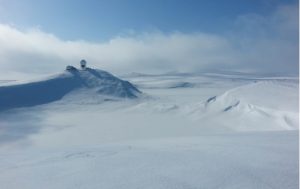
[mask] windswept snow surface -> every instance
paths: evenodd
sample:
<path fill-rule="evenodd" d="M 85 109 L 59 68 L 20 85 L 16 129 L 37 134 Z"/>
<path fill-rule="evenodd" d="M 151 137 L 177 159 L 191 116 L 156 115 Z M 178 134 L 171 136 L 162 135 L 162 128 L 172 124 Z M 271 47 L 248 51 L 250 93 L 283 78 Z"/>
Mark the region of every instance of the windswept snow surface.
<path fill-rule="evenodd" d="M 224 120 L 222 124 L 224 129 L 225 128 L 242 131 L 246 131 L 251 130 L 255 131 L 260 130 L 294 130 L 299 128 L 298 95 L 297 83 L 293 83 L 278 81 L 262 81 L 241 86 L 227 91 L 221 95 L 208 98 L 204 103 L 199 105 L 194 111 L 194 115 L 196 119 L 208 120 L 212 120 L 212 117 Z"/>
<path fill-rule="evenodd" d="M 75 90 L 83 89 L 87 90 L 92 91 L 98 94 L 103 95 L 118 97 L 136 98 L 139 92 L 132 84 L 127 81 L 121 80 L 107 72 L 101 70 L 97 70 L 88 68 L 84 70 L 77 70 L 65 71 L 64 73 L 60 74 L 41 80 L 31 82 L 23 83 L 17 83 L 12 85 L 8 82 L 9 85 L 0 86 L 0 111 L 18 107 L 25 107 L 38 105 L 47 103 L 55 101 L 60 99 L 67 94 Z"/>
<path fill-rule="evenodd" d="M 184 138 L 124 142 L 120 144 L 113 144 L 45 150 L 26 150 L 4 153 L 0 156 L 1 166 L 1 174 L 0 178 L 1 188 L 15 188 L 30 189 L 35 188 L 52 189 L 57 188 L 72 189 L 76 188 L 85 189 L 95 189 L 100 188 L 111 189 L 138 189 L 142 188 L 149 189 L 175 189 L 205 188 L 228 189 L 240 188 L 247 189 L 298 189 L 298 151 L 297 132 L 270 132 L 268 133 L 255 133 L 227 135 L 204 136 Z"/>
<path fill-rule="evenodd" d="M 122 77 L 131 83 L 118 79 L 105 72 L 94 70 L 102 76 L 79 70 L 80 80 L 77 84 L 74 74 L 69 72 L 38 82 L 10 85 L 14 82 L 3 83 L 1 88 L 12 93 L 11 99 L 15 99 L 16 95 L 12 88 L 24 89 L 34 92 L 43 84 L 59 91 L 68 91 L 58 98 L 48 103 L 30 107 L 12 108 L 0 112 L 0 188 L 38 188 L 90 188 L 160 188 L 165 189 L 181 188 L 223 188 L 294 189 L 299 188 L 298 138 L 299 120 L 298 99 L 299 81 L 297 77 L 266 77 L 251 75 L 237 75 L 208 73 L 196 74 L 177 74 L 155 75 L 132 74 Z M 52 85 L 52 78 L 58 83 L 66 81 L 77 85 L 73 88 L 66 90 Z M 131 94 L 140 98 L 119 98 L 125 96 L 130 97 Z M 143 92 L 141 96 L 139 90 Z"/>

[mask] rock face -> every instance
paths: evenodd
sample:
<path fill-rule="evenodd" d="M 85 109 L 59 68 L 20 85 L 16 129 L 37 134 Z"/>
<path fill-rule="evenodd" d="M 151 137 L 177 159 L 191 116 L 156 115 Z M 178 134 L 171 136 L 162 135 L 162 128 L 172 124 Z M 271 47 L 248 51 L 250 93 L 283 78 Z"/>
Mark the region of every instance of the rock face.
<path fill-rule="evenodd" d="M 84 70 L 68 69 L 63 73 L 41 80 L 32 82 L 2 86 L 0 86 L 0 111 L 18 107 L 25 107 L 48 103 L 61 99 L 62 97 L 71 92 L 80 89 L 85 89 L 94 91 L 96 94 L 114 97 L 119 98 L 137 98 L 141 92 L 134 86 L 130 82 L 122 80 L 105 71 L 100 70 L 96 69 L 87 68 Z"/>

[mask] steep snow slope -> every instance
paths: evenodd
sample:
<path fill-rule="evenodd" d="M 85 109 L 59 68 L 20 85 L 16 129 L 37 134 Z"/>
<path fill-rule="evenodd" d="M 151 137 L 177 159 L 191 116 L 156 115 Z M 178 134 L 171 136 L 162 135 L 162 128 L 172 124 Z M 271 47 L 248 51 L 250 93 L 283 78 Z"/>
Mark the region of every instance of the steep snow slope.
<path fill-rule="evenodd" d="M 100 95 L 106 95 L 115 97 L 128 98 L 136 98 L 140 91 L 127 81 L 121 80 L 107 72 L 100 70 L 92 69 L 88 68 L 85 70 L 77 70 L 65 71 L 64 73 L 53 76 L 52 77 L 37 81 L 25 83 L 19 83 L 8 85 L 0 86 L 0 111 L 12 108 L 21 107 L 32 106 L 47 103 L 61 99 L 64 96 L 72 91 L 84 88 L 84 89 L 92 91 Z"/>

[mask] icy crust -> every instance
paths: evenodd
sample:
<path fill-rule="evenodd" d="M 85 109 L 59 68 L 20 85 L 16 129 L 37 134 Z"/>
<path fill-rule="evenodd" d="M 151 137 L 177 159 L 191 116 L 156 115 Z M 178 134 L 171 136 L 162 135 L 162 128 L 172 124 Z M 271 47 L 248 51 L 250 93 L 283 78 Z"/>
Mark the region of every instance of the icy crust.
<path fill-rule="evenodd" d="M 129 82 L 118 78 L 107 72 L 100 70 L 87 68 L 86 70 L 71 70 L 42 80 L 25 83 L 17 83 L 12 85 L 0 86 L 0 111 L 3 110 L 19 107 L 25 107 L 48 103 L 61 99 L 62 97 L 71 92 L 81 89 L 88 89 L 94 91 L 96 94 L 110 96 L 120 98 L 137 98 L 141 92 L 134 86 Z"/>

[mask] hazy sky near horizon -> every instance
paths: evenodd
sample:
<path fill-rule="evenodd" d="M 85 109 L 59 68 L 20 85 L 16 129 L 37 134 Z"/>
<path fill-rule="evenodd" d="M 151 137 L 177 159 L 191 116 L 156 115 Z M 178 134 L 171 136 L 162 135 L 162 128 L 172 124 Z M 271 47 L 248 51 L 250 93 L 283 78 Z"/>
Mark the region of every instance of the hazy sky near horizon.
<path fill-rule="evenodd" d="M 230 0 L 226 1 L 196 0 L 101 0 L 97 1 L 69 0 L 62 1 L 56 0 L 0 0 L 0 79 L 6 76 L 10 76 L 14 73 L 28 74 L 57 72 L 63 69 L 68 64 L 77 64 L 81 58 L 87 59 L 90 65 L 118 73 L 135 72 L 165 72 L 169 71 L 190 72 L 219 69 L 240 71 L 298 73 L 299 40 L 298 39 L 299 16 L 298 0 Z"/>

